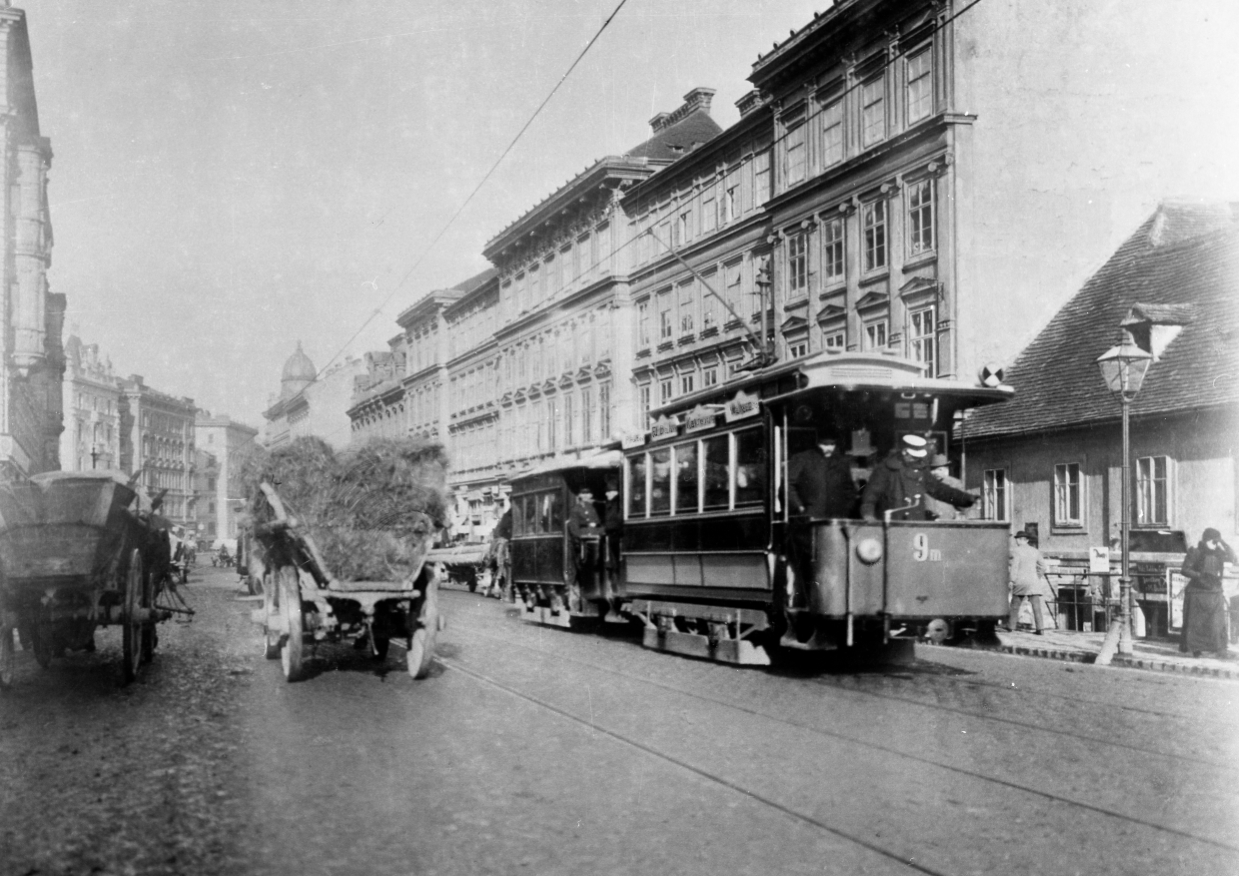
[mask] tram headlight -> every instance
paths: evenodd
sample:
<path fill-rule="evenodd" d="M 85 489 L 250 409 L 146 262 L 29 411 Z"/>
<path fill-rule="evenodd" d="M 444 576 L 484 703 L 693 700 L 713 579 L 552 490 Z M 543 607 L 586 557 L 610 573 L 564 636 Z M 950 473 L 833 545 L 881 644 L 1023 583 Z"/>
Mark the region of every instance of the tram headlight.
<path fill-rule="evenodd" d="M 856 546 L 856 553 L 859 559 L 864 563 L 871 565 L 876 563 L 882 558 L 883 552 L 882 544 L 878 539 L 870 537 L 862 539 Z"/>

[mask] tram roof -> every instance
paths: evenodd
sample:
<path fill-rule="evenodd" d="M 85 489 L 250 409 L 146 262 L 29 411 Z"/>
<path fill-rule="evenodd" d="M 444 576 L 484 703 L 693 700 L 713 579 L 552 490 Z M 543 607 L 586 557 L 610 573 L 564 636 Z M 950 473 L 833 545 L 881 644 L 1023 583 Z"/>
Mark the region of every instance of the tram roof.
<path fill-rule="evenodd" d="M 869 353 L 824 351 L 808 358 L 773 365 L 750 374 L 680 398 L 651 410 L 651 415 L 672 414 L 733 396 L 740 391 L 750 392 L 763 404 L 797 397 L 812 390 L 831 389 L 847 392 L 869 391 L 911 393 L 951 398 L 959 402 L 958 407 L 973 407 L 1009 400 L 1015 393 L 1009 385 L 989 387 L 952 379 L 926 377 L 919 362 L 881 353 Z"/>
<path fill-rule="evenodd" d="M 555 459 L 525 470 L 512 477 L 513 481 L 529 477 L 581 470 L 603 470 L 618 469 L 622 461 L 622 453 L 617 449 L 602 449 L 579 458 L 563 459 Z"/>

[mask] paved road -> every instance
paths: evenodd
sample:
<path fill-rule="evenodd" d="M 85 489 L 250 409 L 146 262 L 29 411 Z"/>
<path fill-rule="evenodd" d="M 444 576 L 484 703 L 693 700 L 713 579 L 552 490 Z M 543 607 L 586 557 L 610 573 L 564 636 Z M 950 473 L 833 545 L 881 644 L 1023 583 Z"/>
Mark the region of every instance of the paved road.
<path fill-rule="evenodd" d="M 201 616 L 190 626 L 164 625 L 160 655 L 145 683 L 121 690 L 113 680 L 119 645 L 102 635 L 97 655 L 74 655 L 45 672 L 23 661 L 18 686 L 0 702 L 0 862 L 1 873 L 369 874 L 1028 873 L 1239 874 L 1239 684 L 975 652 L 929 649 L 911 666 L 861 671 L 824 664 L 741 670 L 644 651 L 632 640 L 536 628 L 507 617 L 497 602 L 459 591 L 444 593 L 442 607 L 449 620 L 430 679 L 410 680 L 396 655 L 380 666 L 347 648 L 322 649 L 312 678 L 290 686 L 265 659 L 231 574 L 209 569 L 189 589 Z"/>

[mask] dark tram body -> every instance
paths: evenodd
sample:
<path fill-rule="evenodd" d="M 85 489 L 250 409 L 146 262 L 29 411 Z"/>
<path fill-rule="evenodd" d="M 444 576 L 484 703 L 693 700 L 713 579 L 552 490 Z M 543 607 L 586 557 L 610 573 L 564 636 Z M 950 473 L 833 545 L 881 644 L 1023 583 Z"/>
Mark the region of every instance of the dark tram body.
<path fill-rule="evenodd" d="M 556 561 L 568 556 L 566 548 L 549 545 L 556 529 L 561 547 L 566 542 L 561 519 L 543 515 L 530 525 L 530 515 L 543 509 L 532 494 L 552 488 L 537 475 L 513 481 L 514 521 L 525 520 L 526 537 L 513 536 L 515 579 L 563 587 L 568 617 L 620 611 L 642 622 L 647 647 L 740 664 L 767 664 L 773 647 L 822 650 L 877 646 L 896 638 L 933 634 L 939 639 L 989 627 L 1007 613 L 1008 524 L 976 520 L 901 519 L 914 504 L 891 510 L 875 520 L 860 520 L 859 506 L 846 519 L 793 518 L 787 500 L 788 460 L 826 433 L 839 437 L 855 481 L 861 484 L 907 432 L 925 436 L 939 453 L 952 453 L 952 428 L 962 410 L 1010 398 L 1012 390 L 923 377 L 919 364 L 881 354 L 827 352 L 806 360 L 770 368 L 654 410 L 650 431 L 623 441 L 621 472 L 623 526 L 618 573 L 608 578 L 599 566 L 576 587 Z M 565 502 L 572 500 L 575 468 L 558 471 Z"/>

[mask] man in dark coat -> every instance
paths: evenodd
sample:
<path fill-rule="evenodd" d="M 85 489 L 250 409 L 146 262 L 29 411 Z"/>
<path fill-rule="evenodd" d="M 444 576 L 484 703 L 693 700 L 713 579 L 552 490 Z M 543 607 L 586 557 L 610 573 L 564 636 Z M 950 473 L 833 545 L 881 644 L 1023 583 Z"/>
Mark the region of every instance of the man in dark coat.
<path fill-rule="evenodd" d="M 892 450 L 888 456 L 876 465 L 863 493 L 861 504 L 862 516 L 868 520 L 877 520 L 886 510 L 905 509 L 893 515 L 894 519 L 923 521 L 930 519 L 924 501 L 926 495 L 960 508 L 970 507 L 976 499 L 968 493 L 945 484 L 927 471 L 925 467 L 928 443 L 924 437 L 910 433 L 903 436 L 897 449 Z"/>
<path fill-rule="evenodd" d="M 1205 651 L 1214 652 L 1223 657 L 1227 656 L 1228 646 L 1226 631 L 1226 617 L 1227 607 L 1221 580 L 1225 564 L 1237 562 L 1233 550 L 1221 539 L 1220 532 L 1212 527 L 1204 531 L 1201 541 L 1188 551 L 1181 572 L 1189 581 L 1184 591 L 1183 623 L 1180 650 L 1198 657 Z"/>
<path fill-rule="evenodd" d="M 589 560 L 585 555 L 584 536 L 600 536 L 600 521 L 594 507 L 592 489 L 583 486 L 570 510 L 567 525 L 567 531 L 570 544 L 569 583 L 576 583 L 581 571 Z"/>
<path fill-rule="evenodd" d="M 857 493 L 849 462 L 836 453 L 837 441 L 832 435 L 821 435 L 815 446 L 791 456 L 788 470 L 788 490 L 789 510 L 793 516 L 813 518 L 845 518 L 850 517 Z"/>

